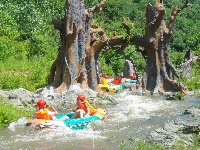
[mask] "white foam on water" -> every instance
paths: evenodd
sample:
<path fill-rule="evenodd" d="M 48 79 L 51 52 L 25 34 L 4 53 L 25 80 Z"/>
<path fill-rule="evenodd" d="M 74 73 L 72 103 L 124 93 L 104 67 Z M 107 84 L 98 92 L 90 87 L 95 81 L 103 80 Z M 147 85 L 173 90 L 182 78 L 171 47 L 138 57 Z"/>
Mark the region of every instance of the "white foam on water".
<path fill-rule="evenodd" d="M 78 84 L 70 85 L 70 86 L 68 90 L 69 91 L 77 91 L 81 89 L 80 84 L 76 83 Z"/>
<path fill-rule="evenodd" d="M 107 137 L 105 137 L 100 135 L 101 131 L 99 129 L 100 126 L 103 130 L 104 123 L 100 121 L 95 121 L 89 124 L 87 128 L 83 130 L 73 130 L 68 127 L 62 127 L 55 129 L 39 130 L 35 130 L 30 126 L 26 127 L 25 125 L 27 121 L 28 120 L 24 117 L 22 118 L 21 118 L 16 122 L 12 122 L 9 126 L 8 128 L 13 132 L 13 136 L 12 136 L 10 141 L 14 142 L 14 143 L 18 144 L 21 142 L 27 142 L 42 141 L 40 140 L 47 141 L 53 141 L 57 140 L 62 141 L 72 141 L 76 139 L 78 140 L 81 139 L 102 139 Z M 8 140 L 7 144 L 11 144 Z"/>
<path fill-rule="evenodd" d="M 174 107 L 176 106 L 172 106 L 171 102 L 163 100 L 157 100 L 142 96 L 129 95 L 125 92 L 120 93 L 120 96 L 117 97 L 117 101 L 119 102 L 117 105 L 110 108 L 112 113 L 112 117 L 110 120 L 113 122 L 118 122 L 116 121 L 125 122 L 128 120 L 133 119 L 139 118 L 137 119 L 149 119 L 152 114 L 153 116 L 155 112 L 160 110 L 164 110 L 168 107 Z"/>
<path fill-rule="evenodd" d="M 15 130 L 20 128 L 24 128 L 25 123 L 26 125 L 27 119 L 28 118 L 23 117 L 21 118 L 19 118 L 17 122 L 13 122 L 9 124 L 8 128 L 13 131 L 15 131 Z"/>

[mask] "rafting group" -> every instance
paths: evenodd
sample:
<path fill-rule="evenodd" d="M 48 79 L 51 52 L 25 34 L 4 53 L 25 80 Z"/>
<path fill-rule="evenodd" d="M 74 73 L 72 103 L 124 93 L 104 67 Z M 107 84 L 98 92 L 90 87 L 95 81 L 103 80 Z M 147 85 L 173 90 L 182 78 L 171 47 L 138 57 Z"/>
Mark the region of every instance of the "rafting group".
<path fill-rule="evenodd" d="M 123 78 L 122 76 L 118 76 L 118 75 L 113 79 L 109 79 L 109 76 L 107 75 L 105 75 L 101 78 L 100 83 L 99 85 L 98 83 L 98 87 L 103 91 L 108 92 L 112 92 L 116 93 L 117 92 L 121 89 L 126 88 L 126 84 L 133 83 L 131 84 L 136 84 L 138 82 L 138 78 L 136 73 L 134 72 L 130 77 L 129 79 Z"/>
<path fill-rule="evenodd" d="M 90 103 L 85 97 L 84 95 L 78 94 L 76 100 L 77 109 L 66 113 L 59 114 L 53 106 L 47 108 L 47 104 L 45 100 L 41 99 L 40 98 L 37 102 L 37 109 L 33 115 L 32 118 L 27 121 L 26 126 L 30 126 L 37 130 L 42 129 L 56 129 L 60 127 L 68 127 L 72 129 L 73 130 L 82 129 L 86 128 L 88 124 L 92 121 L 96 121 L 100 120 L 103 121 L 107 118 L 106 112 L 104 109 L 98 108 L 94 108 Z M 128 83 L 136 83 L 137 81 L 137 77 L 136 73 L 132 73 L 134 74 L 128 79 L 123 78 L 120 76 L 116 76 L 112 81 L 110 80 L 108 75 L 104 75 L 102 79 L 101 80 L 101 84 L 99 84 L 99 88 L 103 91 L 110 92 L 116 92 L 121 89 L 123 89 L 125 84 Z"/>
<path fill-rule="evenodd" d="M 40 129 L 57 129 L 55 128 L 66 126 L 74 130 L 86 128 L 88 124 L 92 121 L 99 120 L 105 120 L 106 116 L 106 111 L 103 109 L 99 108 L 95 109 L 86 99 L 84 95 L 78 95 L 76 100 L 77 108 L 77 109 L 65 114 L 59 114 L 53 106 L 49 107 L 47 107 L 46 101 L 42 99 L 38 100 L 37 103 L 37 109 L 33 115 L 32 118 L 27 121 L 26 126 L 31 126 L 35 129 L 39 130 Z"/>

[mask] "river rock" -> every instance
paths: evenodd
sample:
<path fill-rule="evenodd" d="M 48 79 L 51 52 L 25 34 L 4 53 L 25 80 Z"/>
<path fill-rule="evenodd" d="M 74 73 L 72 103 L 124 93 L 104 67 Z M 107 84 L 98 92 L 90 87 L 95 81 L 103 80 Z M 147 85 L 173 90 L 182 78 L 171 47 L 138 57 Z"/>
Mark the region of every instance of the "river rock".
<path fill-rule="evenodd" d="M 150 136 L 148 138 L 152 141 L 157 144 L 160 144 L 165 146 L 170 147 L 179 143 L 184 144 L 182 145 L 186 147 L 193 144 L 193 134 L 199 134 L 200 132 L 200 109 L 198 108 L 190 108 L 183 112 L 183 113 L 179 119 L 179 120 L 172 121 L 168 123 L 167 123 L 161 128 L 155 130 L 151 132 Z"/>
<path fill-rule="evenodd" d="M 109 104 L 116 103 L 116 101 L 114 97 L 110 96 L 105 93 L 100 95 L 100 94 L 90 89 L 81 89 L 79 86 L 75 85 L 76 86 L 71 86 L 69 89 L 62 93 L 53 93 L 54 89 L 52 87 L 48 88 L 50 89 L 44 88 L 37 93 L 28 91 L 28 90 L 21 88 L 15 90 L 5 91 L 0 91 L 0 95 L 10 102 L 14 105 L 21 108 L 35 109 L 36 108 L 36 104 L 39 99 L 44 99 L 47 103 L 48 106 L 54 106 L 57 110 L 62 111 L 63 111 L 74 108 L 75 110 L 76 104 L 76 99 L 78 94 L 83 94 L 89 102 L 93 104 L 94 106 L 100 104 L 105 105 Z"/>
<path fill-rule="evenodd" d="M 132 77 L 133 73 L 137 72 L 135 70 L 135 66 L 133 62 L 129 60 L 126 60 L 126 62 L 124 64 L 123 77 L 126 78 L 130 78 L 131 75 Z"/>

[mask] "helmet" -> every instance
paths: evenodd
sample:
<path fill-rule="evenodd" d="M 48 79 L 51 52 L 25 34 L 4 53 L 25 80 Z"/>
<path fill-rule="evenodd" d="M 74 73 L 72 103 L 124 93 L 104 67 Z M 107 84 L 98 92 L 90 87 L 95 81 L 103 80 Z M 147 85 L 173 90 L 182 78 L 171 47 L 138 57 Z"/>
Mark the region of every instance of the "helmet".
<path fill-rule="evenodd" d="M 46 102 L 45 100 L 40 99 L 39 101 L 38 99 L 37 106 L 41 109 L 45 108 Z"/>
<path fill-rule="evenodd" d="M 77 98 L 78 99 L 82 101 L 86 100 L 85 99 L 85 96 L 81 95 L 78 95 Z"/>
<path fill-rule="evenodd" d="M 105 75 L 104 78 L 107 79 L 108 79 L 108 75 Z"/>

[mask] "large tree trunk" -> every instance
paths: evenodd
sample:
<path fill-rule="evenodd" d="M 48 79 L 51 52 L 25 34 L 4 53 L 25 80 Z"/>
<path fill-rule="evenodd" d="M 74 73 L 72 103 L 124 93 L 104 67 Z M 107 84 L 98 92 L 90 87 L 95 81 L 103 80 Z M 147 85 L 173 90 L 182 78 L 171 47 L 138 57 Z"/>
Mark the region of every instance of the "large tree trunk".
<path fill-rule="evenodd" d="M 59 20 L 55 19 L 52 20 L 53 23 L 55 28 L 60 31 L 61 42 L 62 44 L 57 57 L 52 68 L 49 81 L 51 85 L 52 86 L 57 88 L 55 92 L 61 92 L 67 89 L 67 87 L 75 83 L 77 83 L 77 81 L 81 76 L 82 71 L 85 67 L 85 46 L 86 36 L 88 33 L 88 25 L 90 24 L 86 24 L 86 17 L 85 12 L 84 1 L 75 1 L 67 0 L 66 3 L 66 7 L 65 16 L 63 20 Z"/>
<path fill-rule="evenodd" d="M 172 91 L 182 91 L 183 93 L 187 93 L 188 91 L 187 87 L 183 84 L 173 80 L 172 75 L 179 76 L 180 72 L 176 70 L 171 61 L 169 57 L 169 40 L 172 35 L 172 33 L 176 16 L 180 11 L 177 7 L 174 7 L 171 16 L 168 27 L 165 24 L 164 18 L 165 12 L 164 6 L 163 4 L 163 0 L 156 0 L 156 3 L 154 7 L 150 4 L 147 6 L 146 11 L 146 20 L 145 35 L 143 41 L 143 42 L 140 46 L 144 47 L 144 49 L 142 50 L 137 50 L 142 52 L 145 57 L 147 65 L 146 64 L 145 72 L 144 70 L 142 81 L 143 79 L 142 85 L 144 90 L 149 91 L 153 94 L 157 94 Z M 181 10 L 186 7 L 188 6 L 187 1 L 184 5 Z"/>
<path fill-rule="evenodd" d="M 96 62 L 94 57 L 95 51 L 98 47 L 102 45 L 101 39 L 98 43 L 95 43 L 95 40 L 91 38 L 94 33 L 97 32 L 103 33 L 102 30 L 93 31 L 91 27 L 92 21 L 92 15 L 99 12 L 105 4 L 104 0 L 96 6 L 92 8 L 86 10 L 84 6 L 84 0 L 66 0 L 66 8 L 65 15 L 63 20 L 59 20 L 54 18 L 52 21 L 54 25 L 55 29 L 59 30 L 62 44 L 57 57 L 51 68 L 49 79 L 49 86 L 52 86 L 56 88 L 55 92 L 61 92 L 67 89 L 71 85 L 78 83 L 80 83 L 82 88 L 86 88 L 88 87 L 96 91 L 97 84 L 96 67 Z"/>

